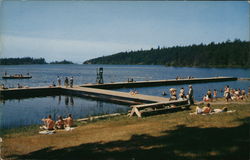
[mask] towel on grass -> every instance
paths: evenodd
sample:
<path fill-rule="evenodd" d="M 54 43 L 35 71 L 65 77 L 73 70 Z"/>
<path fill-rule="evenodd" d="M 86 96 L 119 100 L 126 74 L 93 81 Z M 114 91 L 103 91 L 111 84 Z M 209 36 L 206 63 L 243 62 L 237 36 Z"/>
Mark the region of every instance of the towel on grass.
<path fill-rule="evenodd" d="M 39 135 L 40 134 L 50 135 L 55 133 L 55 130 L 45 130 L 43 131 L 39 131 Z"/>
<path fill-rule="evenodd" d="M 221 111 L 221 109 L 214 109 L 214 112 L 206 113 L 197 114 L 197 112 L 189 113 L 191 115 L 210 115 L 220 113 L 232 113 L 237 111 L 235 110 Z"/>
<path fill-rule="evenodd" d="M 76 128 L 68 127 L 67 127 L 66 126 L 65 131 L 71 131 Z"/>

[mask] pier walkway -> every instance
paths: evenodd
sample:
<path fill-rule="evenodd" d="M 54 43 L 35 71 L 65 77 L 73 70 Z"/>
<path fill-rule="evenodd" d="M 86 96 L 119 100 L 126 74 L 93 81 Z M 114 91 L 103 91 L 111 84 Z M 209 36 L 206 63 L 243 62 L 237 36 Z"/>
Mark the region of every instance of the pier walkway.
<path fill-rule="evenodd" d="M 123 103 L 134 104 L 151 103 L 162 102 L 166 102 L 170 100 L 167 98 L 156 96 L 152 96 L 140 94 L 131 94 L 129 93 L 116 91 L 101 89 L 92 88 L 84 87 L 76 86 L 78 87 L 70 88 L 62 88 L 65 90 L 65 94 L 66 93 L 74 95 L 90 97 L 98 99 L 108 100 L 115 101 Z"/>
<path fill-rule="evenodd" d="M 187 100 L 181 100 L 171 101 L 167 98 L 156 96 L 152 96 L 140 94 L 134 94 L 116 91 L 108 90 L 106 89 L 121 88 L 125 88 L 146 87 L 151 86 L 174 85 L 182 84 L 201 83 L 213 82 L 226 81 L 233 81 L 238 79 L 234 77 L 213 77 L 211 78 L 196 78 L 188 79 L 166 80 L 147 81 L 131 82 L 119 82 L 115 83 L 95 84 L 87 84 L 76 86 L 72 88 L 68 87 L 38 87 L 18 88 L 4 89 L 0 89 L 0 99 L 16 99 L 32 97 L 50 96 L 61 95 L 79 96 L 84 97 L 88 97 L 100 100 L 108 101 L 126 104 L 132 105 L 131 108 L 130 116 L 136 114 L 139 118 L 143 115 L 155 113 L 164 112 L 175 111 L 180 109 L 189 107 Z"/>

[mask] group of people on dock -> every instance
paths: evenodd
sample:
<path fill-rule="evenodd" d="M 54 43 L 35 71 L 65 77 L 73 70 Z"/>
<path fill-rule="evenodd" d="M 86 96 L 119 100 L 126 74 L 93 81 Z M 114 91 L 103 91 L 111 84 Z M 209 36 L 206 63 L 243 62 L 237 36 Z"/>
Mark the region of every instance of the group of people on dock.
<path fill-rule="evenodd" d="M 69 78 L 67 77 L 65 77 L 64 84 L 65 87 L 69 87 L 69 85 L 72 89 L 74 81 L 73 76 Z M 57 82 L 58 86 L 62 86 L 62 81 L 60 77 L 58 75 L 57 78 Z M 56 85 L 53 81 L 53 86 L 57 86 Z"/>
<path fill-rule="evenodd" d="M 39 128 L 41 129 L 50 130 L 59 129 L 63 129 L 68 127 L 72 127 L 73 125 L 73 119 L 71 114 L 69 114 L 68 117 L 63 119 L 62 116 L 58 116 L 58 120 L 55 122 L 56 121 L 52 120 L 52 116 L 50 115 L 47 116 L 49 117 L 42 119 L 42 120 L 44 124 L 44 125 Z"/>
<path fill-rule="evenodd" d="M 187 99 L 189 103 L 190 104 L 194 104 L 194 91 L 192 85 L 189 85 L 189 88 L 188 93 L 189 94 L 185 95 L 185 91 L 183 87 L 180 89 L 179 98 L 179 100 L 185 100 Z M 168 91 L 170 91 L 170 99 L 169 99 L 170 101 L 175 100 L 177 100 L 177 96 L 176 89 L 174 88 L 172 88 Z M 166 95 L 165 91 L 164 93 L 163 91 L 163 96 L 164 94 Z"/>

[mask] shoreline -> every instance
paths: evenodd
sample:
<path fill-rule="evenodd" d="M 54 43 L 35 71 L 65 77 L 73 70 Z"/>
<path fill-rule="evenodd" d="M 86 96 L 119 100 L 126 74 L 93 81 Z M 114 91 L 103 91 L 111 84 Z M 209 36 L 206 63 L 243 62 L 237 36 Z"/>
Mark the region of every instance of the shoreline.
<path fill-rule="evenodd" d="M 108 119 L 112 119 L 118 117 L 127 117 L 129 120 L 128 113 L 112 113 L 110 114 L 99 115 L 95 115 L 88 117 L 75 119 L 74 122 L 76 125 L 77 126 L 82 126 L 82 125 L 90 123 L 104 120 Z M 40 129 L 39 127 L 43 124 L 34 124 L 30 125 L 20 126 L 12 128 L 7 128 L 1 129 L 0 136 L 3 137 L 9 134 L 15 133 L 14 134 L 29 132 L 27 133 L 33 133 L 37 134 Z M 216 101 L 208 102 L 200 101 L 196 101 L 194 105 L 191 105 L 191 109 L 192 108 L 196 106 L 202 106 L 208 103 L 209 103 L 213 106 L 224 105 L 231 105 L 229 106 L 238 105 L 250 105 L 250 101 L 248 100 L 233 101 L 225 102 L 224 98 L 220 97 L 222 98 L 218 98 Z M 152 117 L 150 116 L 146 116 L 141 119 L 145 118 Z M 137 115 L 132 117 L 136 117 L 137 119 Z M 160 115 L 165 115 L 163 114 L 157 114 Z M 169 113 L 164 113 L 167 114 L 171 114 Z M 151 115 L 154 116 L 158 116 L 156 115 Z M 180 111 L 178 112 L 182 112 L 184 111 Z M 191 111 L 189 110 L 188 110 L 186 111 Z"/>
<path fill-rule="evenodd" d="M 70 131 L 59 131 L 51 135 L 42 135 L 38 134 L 38 128 L 34 128 L 27 131 L 6 134 L 3 138 L 2 148 L 2 158 L 15 160 L 22 159 L 80 159 L 118 159 L 122 158 L 129 159 L 133 158 L 140 159 L 149 159 L 153 158 L 157 155 L 158 158 L 171 157 L 171 159 L 206 159 L 209 157 L 215 159 L 244 159 L 248 157 L 249 141 L 250 138 L 248 133 L 249 129 L 249 125 L 250 110 L 249 105 L 250 101 L 246 104 L 237 104 L 211 105 L 216 108 L 228 107 L 229 110 L 236 110 L 236 112 L 226 113 L 221 113 L 209 115 L 190 115 L 195 109 L 195 105 L 191 106 L 191 110 L 187 110 L 173 113 L 163 114 L 141 118 L 133 117 L 128 117 L 124 115 L 100 120 L 94 120 L 89 123 L 85 123 L 79 122 L 74 130 Z M 238 149 L 230 149 L 235 146 Z M 182 152 L 174 152 L 179 149 Z"/>

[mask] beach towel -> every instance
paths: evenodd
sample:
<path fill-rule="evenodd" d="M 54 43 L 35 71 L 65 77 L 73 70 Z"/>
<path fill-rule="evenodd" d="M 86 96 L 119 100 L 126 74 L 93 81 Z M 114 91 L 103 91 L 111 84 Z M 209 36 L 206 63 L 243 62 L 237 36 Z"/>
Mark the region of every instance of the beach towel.
<path fill-rule="evenodd" d="M 40 134 L 50 135 L 55 133 L 55 130 L 45 130 L 43 131 L 39 131 L 39 135 Z"/>
<path fill-rule="evenodd" d="M 231 113 L 236 112 L 236 110 L 232 110 L 224 111 L 222 112 L 221 109 L 216 110 L 218 109 L 214 109 L 214 112 L 206 113 L 204 113 L 200 114 L 196 112 L 190 113 L 188 114 L 193 115 L 210 115 L 219 113 Z"/>
<path fill-rule="evenodd" d="M 66 126 L 65 131 L 71 131 L 76 128 L 68 127 L 67 127 Z"/>

